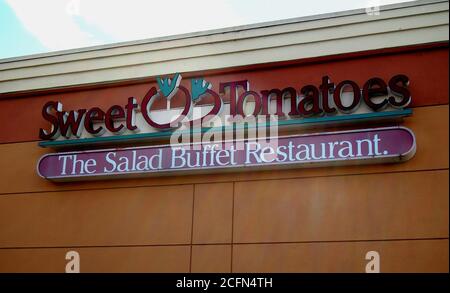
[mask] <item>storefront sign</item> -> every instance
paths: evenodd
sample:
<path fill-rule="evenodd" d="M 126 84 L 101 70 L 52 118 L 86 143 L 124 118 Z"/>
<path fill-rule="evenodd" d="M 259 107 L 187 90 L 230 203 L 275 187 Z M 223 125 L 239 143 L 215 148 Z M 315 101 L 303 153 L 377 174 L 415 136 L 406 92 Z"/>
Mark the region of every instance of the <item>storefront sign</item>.
<path fill-rule="evenodd" d="M 50 101 L 43 105 L 42 112 L 43 119 L 49 123 L 49 127 L 39 129 L 39 136 L 43 141 L 40 146 L 59 146 L 59 142 L 54 141 L 85 140 L 86 144 L 113 141 L 107 137 L 120 136 L 134 140 L 148 138 L 147 133 L 153 132 L 152 137 L 164 137 L 169 132 L 187 125 L 205 127 L 213 127 L 207 123 L 220 116 L 224 118 L 221 127 L 226 126 L 237 117 L 273 117 L 278 121 L 287 121 L 292 125 L 299 125 L 306 121 L 317 123 L 333 121 L 335 117 L 346 117 L 346 120 L 360 120 L 364 118 L 383 119 L 385 113 L 399 111 L 395 115 L 405 115 L 404 110 L 411 102 L 411 96 L 408 88 L 409 78 L 403 74 L 394 75 L 388 81 L 375 77 L 360 85 L 350 79 L 334 83 L 328 76 L 323 76 L 320 85 L 307 85 L 297 88 L 292 85 L 288 87 L 263 90 L 250 89 L 249 80 L 240 80 L 220 83 L 218 89 L 214 90 L 209 82 L 201 78 L 190 79 L 190 89 L 180 84 L 182 77 L 178 73 L 172 78 L 157 79 L 158 88 L 152 86 L 138 104 L 136 97 L 125 98 L 123 105 L 113 105 L 107 108 L 95 107 L 87 109 L 63 110 L 63 105 L 57 101 Z M 157 99 L 165 99 L 168 105 L 167 109 L 155 111 L 153 105 Z M 170 108 L 170 100 L 177 94 L 182 106 L 174 109 Z M 208 107 L 198 106 L 198 102 L 207 96 L 212 102 Z M 71 141 L 68 145 L 76 145 Z M 120 141 L 114 138 L 114 142 Z"/>
<path fill-rule="evenodd" d="M 248 168 L 257 169 L 336 165 L 362 164 L 406 161 L 414 155 L 416 147 L 414 134 L 408 129 L 401 127 L 381 128 L 299 135 L 273 138 L 186 145 L 171 145 L 100 150 L 48 154 L 43 156 L 38 163 L 37 170 L 40 176 L 47 179 L 57 181 L 84 180 L 95 178 L 115 178 L 146 175 L 183 174 L 189 174 L 195 172 L 210 172 L 227 169 L 237 171 L 241 171 Z"/>

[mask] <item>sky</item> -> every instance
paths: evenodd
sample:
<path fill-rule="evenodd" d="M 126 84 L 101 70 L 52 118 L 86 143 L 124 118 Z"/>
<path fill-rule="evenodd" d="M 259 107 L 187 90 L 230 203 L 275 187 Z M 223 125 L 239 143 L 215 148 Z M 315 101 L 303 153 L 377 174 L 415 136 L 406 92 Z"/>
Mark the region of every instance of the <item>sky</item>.
<path fill-rule="evenodd" d="M 165 36 L 283 19 L 327 13 L 410 1 L 412 0 L 348 0 L 342 1 L 328 0 L 166 0 L 32 0 L 0 0 L 0 59 L 84 47 Z"/>

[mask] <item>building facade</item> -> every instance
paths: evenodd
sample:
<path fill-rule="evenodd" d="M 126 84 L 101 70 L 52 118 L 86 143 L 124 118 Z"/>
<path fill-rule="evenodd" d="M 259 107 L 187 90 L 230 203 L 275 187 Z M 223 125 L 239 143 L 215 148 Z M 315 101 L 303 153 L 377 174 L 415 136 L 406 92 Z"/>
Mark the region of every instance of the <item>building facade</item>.
<path fill-rule="evenodd" d="M 448 1 L 416 1 L 382 7 L 378 10 L 358 10 L 140 41 L 0 60 L 0 119 L 3 129 L 0 134 L 0 272 L 64 272 L 72 259 L 68 252 L 76 251 L 81 272 L 365 272 L 370 261 L 378 261 L 380 272 L 448 272 L 449 200 L 448 157 L 449 150 L 448 75 Z M 190 89 L 194 101 L 194 80 L 201 82 L 203 93 L 210 93 L 198 105 L 210 108 L 220 98 L 226 110 L 232 112 L 232 98 L 236 103 L 235 112 L 264 112 L 264 101 L 272 103 L 266 90 L 280 89 L 282 103 L 290 103 L 294 94 L 312 97 L 312 105 L 296 108 L 298 119 L 284 119 L 279 136 L 343 132 L 383 128 L 407 128 L 413 133 L 414 153 L 408 159 L 401 155 L 388 162 L 372 154 L 373 159 L 350 162 L 343 160 L 326 164 L 296 165 L 291 168 L 263 167 L 208 170 L 198 173 L 191 169 L 159 176 L 158 172 L 136 176 L 115 176 L 53 179 L 43 175 L 38 162 L 45 154 L 114 148 L 168 145 L 170 137 L 155 129 L 132 134 L 126 133 L 76 137 L 74 127 L 70 138 L 51 136 L 51 119 L 44 114 L 58 108 L 44 108 L 47 102 L 59 102 L 68 115 L 58 121 L 64 124 L 72 110 L 99 108 L 108 118 L 120 114 L 122 110 L 108 112 L 114 104 L 124 107 L 131 96 L 140 107 L 152 87 L 164 94 L 163 82 L 176 81 L 176 73 L 181 73 L 179 88 Z M 333 90 L 344 81 L 352 81 L 360 87 L 352 93 L 359 96 L 362 106 L 353 112 L 352 105 L 341 103 L 336 116 L 328 113 L 324 107 L 322 90 L 325 82 L 334 83 Z M 371 100 L 372 88 L 368 80 L 381 80 L 374 89 L 383 91 L 383 83 L 391 92 L 397 86 L 397 99 Z M 155 112 L 184 108 L 183 99 L 175 95 L 169 105 L 163 100 L 152 104 Z M 239 99 L 246 90 L 255 93 L 246 110 L 244 96 L 239 109 Z M 314 113 L 314 96 L 322 98 L 319 111 Z M 295 93 L 286 99 L 283 88 L 293 87 Z M 278 111 L 276 92 L 273 106 L 269 112 Z M 348 86 L 342 86 L 338 94 L 349 93 Z M 233 89 L 230 83 L 248 81 Z"/>

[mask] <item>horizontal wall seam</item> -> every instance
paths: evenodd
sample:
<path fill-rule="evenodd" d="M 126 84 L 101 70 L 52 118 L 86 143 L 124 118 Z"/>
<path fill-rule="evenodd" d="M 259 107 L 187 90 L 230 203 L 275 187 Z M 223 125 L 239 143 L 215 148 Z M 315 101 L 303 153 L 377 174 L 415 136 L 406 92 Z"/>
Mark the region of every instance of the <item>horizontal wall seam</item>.
<path fill-rule="evenodd" d="M 256 242 L 216 243 L 206 243 L 198 244 L 194 243 L 192 244 L 188 243 L 184 244 L 153 244 L 131 245 L 103 245 L 81 246 L 33 246 L 27 247 L 23 246 L 17 247 L 0 247 L 0 251 L 3 250 L 14 250 L 37 249 L 61 249 L 65 248 L 69 249 L 80 248 L 128 248 L 151 247 L 176 247 L 180 246 L 184 247 L 197 246 L 205 246 L 212 245 L 210 246 L 233 245 L 268 245 L 272 244 L 276 245 L 291 244 L 313 244 L 336 243 L 349 243 L 372 242 L 392 242 L 415 241 L 430 241 L 449 240 L 449 237 L 431 237 L 429 238 L 401 238 L 397 239 L 393 238 L 383 239 L 373 239 L 341 240 L 298 241 L 286 242 Z"/>
<path fill-rule="evenodd" d="M 181 186 L 188 186 L 198 184 L 225 183 L 235 183 L 250 182 L 265 181 L 284 180 L 303 179 L 326 178 L 340 177 L 373 175 L 382 174 L 390 174 L 424 172 L 434 172 L 449 171 L 449 167 L 445 168 L 423 169 L 406 170 L 398 171 L 385 171 L 362 173 L 334 174 L 330 175 L 306 176 L 305 177 L 299 176 L 276 178 L 241 179 L 227 180 L 223 180 L 204 182 L 195 182 L 183 183 L 146 185 L 132 186 L 106 187 L 98 188 L 89 188 L 71 189 L 40 191 L 17 192 L 7 193 L 1 193 L 0 191 L 0 196 L 8 196 L 12 195 L 23 196 L 42 193 L 46 193 L 69 192 L 92 191 L 122 189 L 145 188 L 158 187 Z M 235 172 L 238 174 L 240 172 Z"/>

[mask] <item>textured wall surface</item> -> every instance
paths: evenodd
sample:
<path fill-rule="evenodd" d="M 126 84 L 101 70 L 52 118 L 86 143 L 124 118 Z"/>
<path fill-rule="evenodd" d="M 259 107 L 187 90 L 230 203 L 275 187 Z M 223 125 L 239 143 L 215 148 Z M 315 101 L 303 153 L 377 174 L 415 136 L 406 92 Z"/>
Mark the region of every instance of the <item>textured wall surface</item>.
<path fill-rule="evenodd" d="M 305 64 L 297 64 L 204 76 L 217 87 L 218 82 L 249 78 L 252 89 L 258 90 L 289 86 L 299 87 L 310 83 L 319 85 L 322 75 L 330 75 L 335 82 L 351 78 L 359 83 L 376 76 L 387 80 L 395 74 L 402 73 L 410 76 L 413 114 L 400 123 L 414 131 L 417 141 L 417 153 L 410 161 L 398 164 L 334 167 L 170 177 L 63 183 L 51 183 L 36 175 L 36 165 L 40 156 L 53 150 L 41 148 L 37 145 L 38 129 L 46 125 L 41 116 L 41 107 L 47 100 L 60 99 L 69 110 L 96 105 L 104 108 L 133 96 L 140 97 L 152 83 L 135 84 L 99 89 L 94 88 L 54 94 L 33 95 L 0 100 L 0 122 L 4 129 L 0 133 L 0 272 L 63 272 L 66 264 L 65 253 L 73 249 L 80 253 L 82 272 L 300 272 L 365 272 L 365 253 L 374 249 L 381 254 L 381 272 L 448 272 L 449 195 L 448 166 L 449 161 L 448 64 L 448 47 L 440 45 L 434 48 L 411 50 L 351 57 Z"/>

